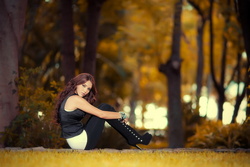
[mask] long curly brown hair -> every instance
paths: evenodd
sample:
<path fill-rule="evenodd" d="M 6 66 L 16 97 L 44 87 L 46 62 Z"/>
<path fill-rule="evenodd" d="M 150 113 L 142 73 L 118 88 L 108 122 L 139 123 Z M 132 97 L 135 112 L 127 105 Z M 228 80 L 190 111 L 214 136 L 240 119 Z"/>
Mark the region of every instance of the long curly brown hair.
<path fill-rule="evenodd" d="M 90 103 L 90 104 L 94 104 L 94 103 L 97 99 L 96 100 L 97 91 L 95 82 L 94 77 L 90 74 L 86 73 L 82 73 L 78 75 L 70 80 L 66 85 L 63 91 L 60 92 L 56 103 L 55 110 L 55 121 L 58 123 L 60 123 L 60 115 L 59 111 L 61 104 L 66 97 L 74 94 L 76 90 L 76 86 L 82 84 L 83 84 L 88 81 L 89 81 L 92 83 L 92 87 L 89 93 L 86 96 L 82 97 Z"/>

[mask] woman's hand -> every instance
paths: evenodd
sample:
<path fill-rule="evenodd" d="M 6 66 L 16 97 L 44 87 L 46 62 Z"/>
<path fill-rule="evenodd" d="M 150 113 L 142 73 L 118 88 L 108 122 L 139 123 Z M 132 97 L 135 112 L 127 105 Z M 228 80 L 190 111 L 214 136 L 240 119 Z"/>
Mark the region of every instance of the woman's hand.
<path fill-rule="evenodd" d="M 129 121 L 127 117 L 126 119 L 122 120 L 123 123 L 127 124 Z"/>
<path fill-rule="evenodd" d="M 119 112 L 121 117 L 120 116 L 120 121 L 126 124 L 127 124 L 128 120 L 128 118 L 126 114 L 124 113 L 126 112 Z"/>

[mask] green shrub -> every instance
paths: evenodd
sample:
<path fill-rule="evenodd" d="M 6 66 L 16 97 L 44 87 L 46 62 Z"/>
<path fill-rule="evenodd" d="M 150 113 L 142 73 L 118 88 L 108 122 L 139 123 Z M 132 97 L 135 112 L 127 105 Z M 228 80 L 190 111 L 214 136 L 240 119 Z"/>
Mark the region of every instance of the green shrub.
<path fill-rule="evenodd" d="M 64 140 L 60 138 L 60 127 L 53 122 L 53 118 L 54 102 L 56 98 L 57 94 L 59 90 L 59 85 L 53 81 L 51 84 L 49 90 L 45 90 L 42 86 L 41 81 L 42 80 L 41 69 L 39 68 L 26 70 L 21 68 L 20 72 L 20 76 L 17 82 L 19 91 L 19 113 L 11 123 L 9 127 L 6 128 L 2 138 L 5 147 L 31 147 L 42 146 L 48 148 L 60 148 L 64 144 Z"/>
<path fill-rule="evenodd" d="M 203 125 L 197 126 L 195 135 L 194 135 L 188 139 L 188 142 L 187 147 L 209 148 L 250 148 L 250 118 L 249 118 L 242 124 L 235 123 L 233 124 L 223 125 L 221 121 L 204 121 Z"/>

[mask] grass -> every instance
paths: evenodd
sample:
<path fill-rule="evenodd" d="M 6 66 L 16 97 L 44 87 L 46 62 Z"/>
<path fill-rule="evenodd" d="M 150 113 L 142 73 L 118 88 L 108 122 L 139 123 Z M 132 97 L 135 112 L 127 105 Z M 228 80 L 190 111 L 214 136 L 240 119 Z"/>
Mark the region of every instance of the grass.
<path fill-rule="evenodd" d="M 125 151 L 109 150 L 78 151 L 77 150 L 67 151 L 50 150 L 40 151 L 34 151 L 30 150 L 22 151 L 0 150 L 0 166 L 3 167 L 57 167 L 61 166 L 72 167 L 84 166 L 91 167 L 133 167 L 164 167 L 162 166 L 171 167 L 250 167 L 250 153 L 242 152 L 233 153 L 231 152 L 218 153 L 210 151 L 194 152 L 181 151 L 177 151 L 171 152 L 162 150 L 146 151 L 148 150 L 139 151 L 129 150 Z"/>

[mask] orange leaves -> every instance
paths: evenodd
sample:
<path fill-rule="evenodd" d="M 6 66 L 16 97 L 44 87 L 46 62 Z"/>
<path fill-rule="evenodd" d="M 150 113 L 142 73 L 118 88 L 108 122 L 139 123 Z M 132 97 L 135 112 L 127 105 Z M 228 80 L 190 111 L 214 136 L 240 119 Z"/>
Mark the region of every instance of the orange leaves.
<path fill-rule="evenodd" d="M 221 121 L 205 121 L 201 126 L 197 126 L 195 135 L 189 138 L 189 142 L 188 147 L 210 148 L 248 148 L 249 146 L 248 144 L 250 139 L 249 136 L 249 122 L 246 121 L 245 123 L 241 125 L 236 123 L 235 124 L 223 125 Z"/>

